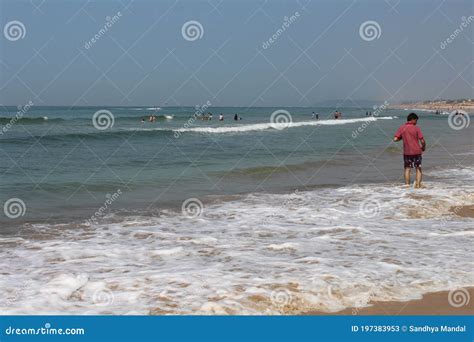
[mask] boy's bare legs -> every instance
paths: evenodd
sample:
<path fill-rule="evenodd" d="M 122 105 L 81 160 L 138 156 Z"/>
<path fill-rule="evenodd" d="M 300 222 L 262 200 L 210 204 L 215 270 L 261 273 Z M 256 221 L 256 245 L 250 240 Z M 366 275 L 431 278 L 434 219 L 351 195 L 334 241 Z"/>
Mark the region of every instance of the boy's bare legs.
<path fill-rule="evenodd" d="M 411 167 L 410 169 L 409 167 L 404 169 L 404 173 L 405 185 L 410 185 L 411 171 Z"/>
<path fill-rule="evenodd" d="M 415 188 L 419 188 L 421 187 L 422 177 L 422 171 L 421 167 L 417 167 L 416 170 L 415 184 Z"/>

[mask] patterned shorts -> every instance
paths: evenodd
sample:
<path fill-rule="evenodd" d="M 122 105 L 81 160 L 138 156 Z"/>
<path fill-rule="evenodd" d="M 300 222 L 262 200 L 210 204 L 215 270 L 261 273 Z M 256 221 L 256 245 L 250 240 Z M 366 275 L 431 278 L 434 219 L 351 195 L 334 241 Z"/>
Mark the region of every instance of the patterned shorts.
<path fill-rule="evenodd" d="M 416 168 L 421 167 L 422 161 L 422 156 L 421 154 L 419 155 L 404 155 L 404 167 L 407 168 Z"/>

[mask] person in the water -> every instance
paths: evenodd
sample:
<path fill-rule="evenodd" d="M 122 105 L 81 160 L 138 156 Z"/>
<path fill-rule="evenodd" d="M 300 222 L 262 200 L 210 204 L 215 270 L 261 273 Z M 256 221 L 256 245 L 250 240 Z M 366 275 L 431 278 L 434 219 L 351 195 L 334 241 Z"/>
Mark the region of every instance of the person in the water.
<path fill-rule="evenodd" d="M 416 169 L 415 184 L 415 188 L 420 188 L 422 180 L 422 171 L 421 167 L 422 163 L 422 154 L 426 148 L 426 144 L 421 129 L 417 125 L 418 116 L 414 113 L 410 113 L 407 117 L 407 122 L 398 129 L 394 136 L 393 141 L 397 142 L 403 140 L 404 173 L 405 184 L 410 186 L 411 172 L 412 167 Z"/>

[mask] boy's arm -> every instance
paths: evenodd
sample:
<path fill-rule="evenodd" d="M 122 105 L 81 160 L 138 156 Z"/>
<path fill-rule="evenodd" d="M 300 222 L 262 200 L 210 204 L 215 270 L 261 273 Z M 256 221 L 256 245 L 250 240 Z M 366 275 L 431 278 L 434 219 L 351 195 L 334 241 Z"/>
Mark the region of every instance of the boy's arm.
<path fill-rule="evenodd" d="M 422 151 L 425 151 L 426 147 L 426 143 L 424 139 L 423 133 L 422 133 L 421 129 L 418 128 L 418 137 L 420 144 L 421 142 L 421 147 Z"/>
<path fill-rule="evenodd" d="M 426 147 L 426 143 L 423 137 L 421 139 L 420 137 L 421 147 L 422 151 L 425 151 Z"/>
<path fill-rule="evenodd" d="M 401 140 L 402 140 L 402 132 L 403 126 L 401 126 L 396 132 L 394 135 L 393 141 L 396 142 L 397 142 Z"/>

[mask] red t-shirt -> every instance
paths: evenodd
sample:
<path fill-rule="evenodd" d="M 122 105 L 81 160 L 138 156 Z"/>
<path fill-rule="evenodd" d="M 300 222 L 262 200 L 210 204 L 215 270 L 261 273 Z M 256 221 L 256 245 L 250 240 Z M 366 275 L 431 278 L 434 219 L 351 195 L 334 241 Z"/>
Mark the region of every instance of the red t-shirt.
<path fill-rule="evenodd" d="M 399 128 L 395 134 L 395 137 L 403 140 L 403 145 L 404 155 L 418 155 L 422 154 L 422 150 L 419 141 L 424 138 L 420 128 L 417 126 L 407 122 Z"/>

